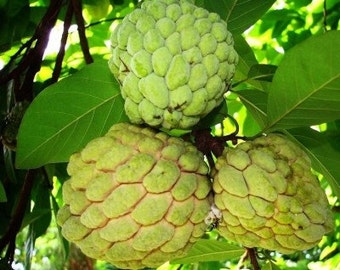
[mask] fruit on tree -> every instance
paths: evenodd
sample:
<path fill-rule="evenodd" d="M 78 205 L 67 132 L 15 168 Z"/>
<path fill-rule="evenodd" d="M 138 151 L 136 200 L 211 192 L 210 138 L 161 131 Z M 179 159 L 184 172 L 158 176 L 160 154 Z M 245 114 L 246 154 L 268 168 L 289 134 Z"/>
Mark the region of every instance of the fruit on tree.
<path fill-rule="evenodd" d="M 121 85 L 121 92 L 125 102 L 125 110 L 132 123 L 140 124 L 145 123 L 154 127 L 162 127 L 168 129 L 189 129 L 223 101 L 223 95 L 228 89 L 238 61 L 238 56 L 233 46 L 233 39 L 231 34 L 227 29 L 227 24 L 215 13 L 211 13 L 184 0 L 156 0 L 143 2 L 141 6 L 126 16 L 114 30 L 111 37 L 112 55 L 109 61 L 110 69 Z"/>
<path fill-rule="evenodd" d="M 214 202 L 221 212 L 223 217 L 219 224 L 218 230 L 225 238 L 239 243 L 247 247 L 259 247 L 287 254 L 300 250 L 310 249 L 319 243 L 323 235 L 331 231 L 333 227 L 333 219 L 326 195 L 321 187 L 317 178 L 311 171 L 311 161 L 303 150 L 284 136 L 279 134 L 270 134 L 240 144 L 233 148 L 225 148 L 224 152 L 217 160 L 215 168 L 212 173 L 213 178 Z"/>
<path fill-rule="evenodd" d="M 87 256 L 109 262 L 120 268 L 137 269 L 147 267 L 157 267 L 167 261 L 185 254 L 195 241 L 201 237 L 206 229 L 205 219 L 210 209 L 210 199 L 211 183 L 207 176 L 208 168 L 204 161 L 203 156 L 192 144 L 176 137 L 170 137 L 164 133 L 126 123 L 114 124 L 105 136 L 94 139 L 81 151 L 72 155 L 67 168 L 70 178 L 63 184 L 63 198 L 65 205 L 58 211 L 57 222 L 61 226 L 63 236 L 68 240 L 76 244 Z"/>

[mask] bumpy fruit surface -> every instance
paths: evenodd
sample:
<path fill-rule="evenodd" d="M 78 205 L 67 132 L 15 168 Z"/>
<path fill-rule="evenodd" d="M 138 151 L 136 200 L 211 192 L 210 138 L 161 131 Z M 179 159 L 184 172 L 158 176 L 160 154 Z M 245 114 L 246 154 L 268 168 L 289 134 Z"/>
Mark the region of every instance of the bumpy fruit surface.
<path fill-rule="evenodd" d="M 283 136 L 278 134 L 270 134 L 251 141 L 242 143 L 234 148 L 226 148 L 221 156 L 217 159 L 216 168 L 213 174 L 214 179 L 213 188 L 215 192 L 215 204 L 221 210 L 223 217 L 219 227 L 220 233 L 226 238 L 239 243 L 247 247 L 259 247 L 288 254 L 298 250 L 306 250 L 318 244 L 324 234 L 330 232 L 333 227 L 333 219 L 326 195 L 320 186 L 317 177 L 311 173 L 311 161 L 303 150 Z"/>
<path fill-rule="evenodd" d="M 131 121 L 137 124 L 145 123 L 155 127 L 189 129 L 193 126 L 204 116 L 220 104 L 234 74 L 238 56 L 233 47 L 233 39 L 231 33 L 227 29 L 227 24 L 215 13 L 210 13 L 204 9 L 182 0 L 155 0 L 153 1 L 146 1 L 137 9 L 125 17 L 112 33 L 111 41 L 112 47 L 112 56 L 109 62 L 110 69 L 121 84 L 122 95 L 125 100 L 125 110 Z"/>
<path fill-rule="evenodd" d="M 178 138 L 170 137 L 163 133 L 125 123 L 121 123 L 113 126 L 105 136 L 92 140 L 82 151 L 71 156 L 67 169 L 71 177 L 63 184 L 63 197 L 65 205 L 59 211 L 57 217 L 58 224 L 62 227 L 62 234 L 68 240 L 75 243 L 87 256 L 109 262 L 120 268 L 137 269 L 147 267 L 156 267 L 171 259 L 183 255 L 206 230 L 206 225 L 204 220 L 210 209 L 209 196 L 211 189 L 211 184 L 207 177 L 208 169 L 201 154 L 193 145 Z"/>

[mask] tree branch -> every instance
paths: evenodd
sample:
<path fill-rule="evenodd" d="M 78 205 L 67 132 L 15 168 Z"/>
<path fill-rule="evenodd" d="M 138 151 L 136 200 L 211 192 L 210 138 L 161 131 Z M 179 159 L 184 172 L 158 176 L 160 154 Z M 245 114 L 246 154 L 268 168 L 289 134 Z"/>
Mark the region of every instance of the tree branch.
<path fill-rule="evenodd" d="M 14 91 L 16 101 L 21 101 L 26 100 L 31 101 L 33 98 L 33 83 L 36 73 L 40 70 L 43 56 L 49 39 L 49 35 L 51 30 L 54 26 L 56 22 L 58 15 L 63 4 L 63 0 L 52 0 L 44 16 L 41 21 L 37 27 L 33 36 L 26 44 L 27 45 L 21 47 L 15 56 L 19 56 L 21 51 L 26 47 L 27 51 L 17 66 L 6 76 L 1 79 L 0 83 L 5 83 L 11 80 L 15 81 L 14 86 L 15 84 Z M 31 49 L 31 47 L 36 39 L 35 47 Z"/>
<path fill-rule="evenodd" d="M 71 2 L 69 2 L 64 21 L 63 32 L 62 34 L 60 46 L 57 57 L 56 56 L 56 61 L 52 76 L 52 83 L 57 82 L 60 76 L 61 71 L 62 67 L 62 63 L 65 55 L 65 48 L 68 36 L 68 31 L 70 27 L 72 21 L 73 11 L 73 6 Z"/>
<path fill-rule="evenodd" d="M 73 6 L 75 17 L 77 23 L 79 36 L 80 40 L 80 43 L 84 57 L 86 63 L 89 64 L 93 62 L 93 59 L 90 53 L 88 42 L 86 37 L 85 28 L 85 24 L 84 19 L 82 15 L 82 8 L 80 0 L 71 0 Z"/>
<path fill-rule="evenodd" d="M 40 70 L 45 50 L 48 43 L 49 39 L 50 32 L 55 25 L 59 13 L 62 6 L 62 0 L 55 0 L 51 1 L 50 5 L 40 24 L 36 30 L 37 41 L 36 45 L 32 51 L 31 55 L 32 61 L 28 69 L 20 91 L 19 93 L 15 93 L 16 95 L 17 101 L 28 100 L 33 100 L 33 84 L 36 73 Z"/>
<path fill-rule="evenodd" d="M 259 270 L 261 269 L 257 260 L 257 258 L 256 249 L 254 248 L 247 248 L 247 252 L 250 259 L 251 264 L 253 265 L 253 269 L 255 270 Z"/>

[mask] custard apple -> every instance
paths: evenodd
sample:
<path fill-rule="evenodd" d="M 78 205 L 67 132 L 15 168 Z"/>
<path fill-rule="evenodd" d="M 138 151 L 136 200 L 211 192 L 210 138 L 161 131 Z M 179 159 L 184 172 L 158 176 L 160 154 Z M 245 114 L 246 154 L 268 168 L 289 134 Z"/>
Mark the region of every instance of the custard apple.
<path fill-rule="evenodd" d="M 143 2 L 141 6 L 128 14 L 114 30 L 111 36 L 112 56 L 109 61 L 109 67 L 121 86 L 121 92 L 125 102 L 125 110 L 132 123 L 140 124 L 145 123 L 154 127 L 162 127 L 168 129 L 190 129 L 204 116 L 216 107 L 222 103 L 224 93 L 228 90 L 239 57 L 233 47 L 233 39 L 231 34 L 227 29 L 227 23 L 215 13 L 211 13 L 184 0 L 155 0 Z"/>
<path fill-rule="evenodd" d="M 74 243 L 89 257 L 106 261 L 120 268 L 133 269 L 138 269 L 146 267 L 157 267 L 167 261 L 183 255 L 206 230 L 205 218 L 210 210 L 211 195 L 211 182 L 207 176 L 208 168 L 201 153 L 190 143 L 175 137 L 170 137 L 164 133 L 126 123 L 120 123 L 114 125 L 105 136 L 94 139 L 81 151 L 72 155 L 68 164 L 67 171 L 71 177 L 63 185 L 63 198 L 65 205 L 58 211 L 57 222 L 61 226 L 63 236 L 69 241 Z"/>
<path fill-rule="evenodd" d="M 217 158 L 216 167 L 212 173 L 213 179 L 213 189 L 215 193 L 214 202 L 223 215 L 218 228 L 222 236 L 250 248 L 259 247 L 270 250 L 274 250 L 286 254 L 309 249 L 318 244 L 322 237 L 333 229 L 333 219 L 326 195 L 321 187 L 317 178 L 311 171 L 311 161 L 303 150 L 283 135 L 274 133 L 266 136 L 259 137 L 253 141 L 248 141 L 240 144 L 234 148 L 226 148 L 221 156 Z"/>

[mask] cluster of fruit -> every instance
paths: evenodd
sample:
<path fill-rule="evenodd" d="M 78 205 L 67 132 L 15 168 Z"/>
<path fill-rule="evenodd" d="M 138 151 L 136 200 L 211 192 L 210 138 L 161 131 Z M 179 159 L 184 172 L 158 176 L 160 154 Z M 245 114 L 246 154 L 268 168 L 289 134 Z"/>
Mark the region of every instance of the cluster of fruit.
<path fill-rule="evenodd" d="M 233 47 L 233 40 L 225 22 L 216 14 L 185 1 L 175 0 L 154 0 L 143 2 L 142 6 L 125 17 L 112 34 L 112 56 L 109 62 L 110 69 L 121 85 L 122 96 L 125 100 L 125 110 L 132 123 L 116 123 L 104 136 L 93 140 L 81 151 L 72 155 L 67 168 L 70 178 L 63 185 L 64 206 L 58 212 L 57 220 L 66 239 L 77 244 L 87 256 L 109 262 L 120 268 L 137 269 L 148 267 L 157 267 L 167 261 L 184 255 L 198 239 L 202 237 L 209 227 L 216 227 L 222 236 L 248 247 L 260 247 L 285 253 L 311 248 L 318 243 L 323 235 L 332 229 L 332 219 L 327 199 L 316 178 L 311 172 L 310 160 L 302 150 L 282 135 L 272 134 L 239 144 L 235 147 L 226 147 L 221 156 L 215 158 L 214 166 L 208 165 L 203 154 L 190 142 L 169 135 L 160 129 L 191 129 L 204 116 L 221 103 L 234 74 L 238 56 Z"/>

